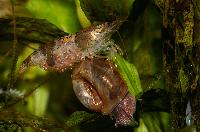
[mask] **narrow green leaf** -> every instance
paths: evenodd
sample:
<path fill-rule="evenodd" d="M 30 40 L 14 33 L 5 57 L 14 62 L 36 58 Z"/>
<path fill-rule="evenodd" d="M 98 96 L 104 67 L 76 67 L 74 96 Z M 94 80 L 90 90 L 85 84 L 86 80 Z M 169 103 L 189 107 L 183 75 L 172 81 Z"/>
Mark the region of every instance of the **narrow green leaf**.
<path fill-rule="evenodd" d="M 139 98 L 143 92 L 143 90 L 141 86 L 139 75 L 136 68 L 133 64 L 131 64 L 125 60 L 120 55 L 116 54 L 117 55 L 114 55 L 112 59 L 115 64 L 120 72 L 120 73 L 125 81 L 126 81 L 128 88 L 129 92 L 133 95 Z"/>
<path fill-rule="evenodd" d="M 89 27 L 91 24 L 91 23 L 86 16 L 82 9 L 81 10 L 80 1 L 79 0 L 75 0 L 76 6 L 77 15 L 81 25 L 83 28 Z"/>

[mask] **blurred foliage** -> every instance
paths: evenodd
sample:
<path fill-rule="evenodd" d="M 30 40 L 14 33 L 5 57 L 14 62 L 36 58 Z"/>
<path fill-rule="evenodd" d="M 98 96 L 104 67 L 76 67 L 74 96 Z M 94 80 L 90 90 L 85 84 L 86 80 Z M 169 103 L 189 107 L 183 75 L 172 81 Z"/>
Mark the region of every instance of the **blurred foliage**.
<path fill-rule="evenodd" d="M 92 22 L 97 21 L 112 21 L 118 19 L 122 19 L 127 17 L 129 13 L 131 6 L 134 1 L 134 0 L 99 0 L 80 0 L 80 3 L 82 8 L 88 19 L 92 21 Z"/>
<path fill-rule="evenodd" d="M 142 113 L 140 120 L 140 126 L 137 128 L 135 128 L 135 132 L 160 132 L 167 131 L 165 132 L 169 131 L 169 129 L 167 125 L 164 124 L 168 124 L 169 120 L 169 113 L 161 112 L 145 112 L 147 113 Z"/>
<path fill-rule="evenodd" d="M 163 81 L 162 56 L 162 50 L 161 29 L 162 21 L 160 12 L 151 1 L 147 0 L 58 0 L 54 1 L 50 0 L 15 0 L 14 2 L 16 23 L 16 32 L 14 33 L 13 28 L 13 13 L 6 13 L 6 15 L 1 15 L 0 22 L 0 49 L 0 69 L 1 73 L 0 78 L 0 131 L 46 131 L 62 131 L 127 131 L 150 132 L 169 131 L 170 103 L 168 94 L 165 90 L 165 82 Z M 74 33 L 80 31 L 81 26 L 85 28 L 96 22 L 112 21 L 118 19 L 126 19 L 118 31 L 112 37 L 117 44 L 121 47 L 124 53 L 124 58 L 118 55 L 116 60 L 113 60 L 129 86 L 129 91 L 138 97 L 137 106 L 137 110 L 134 116 L 139 125 L 135 127 L 131 126 L 122 126 L 114 127 L 115 121 L 106 116 L 101 115 L 90 111 L 83 107 L 74 94 L 70 77 L 71 71 L 69 70 L 63 73 L 46 72 L 38 67 L 30 68 L 24 75 L 18 75 L 17 70 L 24 59 L 40 46 L 46 43 L 69 33 Z M 16 55 L 18 59 L 16 66 L 15 77 L 17 78 L 13 88 L 8 91 L 7 86 L 9 78 L 8 74 L 11 68 L 13 48 L 12 48 L 15 33 L 17 37 Z M 186 87 L 188 79 L 185 75 L 186 74 L 183 70 L 179 70 L 179 79 L 183 91 L 186 91 Z M 6 2 L 7 8 L 11 10 L 11 6 Z M 184 105 L 182 110 L 185 115 Z"/>
<path fill-rule="evenodd" d="M 75 33 L 80 28 L 76 13 L 76 9 L 74 1 L 68 0 L 58 0 L 54 1 L 50 0 L 28 0 L 27 4 L 26 2 L 26 7 L 35 17 L 40 18 L 46 19 L 50 22 L 58 26 L 59 28 L 68 33 Z"/>
<path fill-rule="evenodd" d="M 181 87 L 182 92 L 185 93 L 186 92 L 188 85 L 187 87 L 188 83 L 188 79 L 186 75 L 185 74 L 183 69 L 180 69 L 179 74 L 179 76 Z"/>

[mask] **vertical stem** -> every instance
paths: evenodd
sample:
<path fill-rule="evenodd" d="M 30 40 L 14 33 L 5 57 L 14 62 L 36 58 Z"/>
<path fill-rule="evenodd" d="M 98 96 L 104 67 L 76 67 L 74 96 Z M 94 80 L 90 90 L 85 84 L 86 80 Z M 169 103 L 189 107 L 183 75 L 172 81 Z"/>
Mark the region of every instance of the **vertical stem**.
<path fill-rule="evenodd" d="M 8 77 L 9 77 L 9 81 L 8 84 L 7 89 L 13 88 L 15 81 L 15 74 L 17 59 L 18 59 L 17 54 L 17 41 L 16 26 L 16 22 L 15 11 L 14 2 L 15 1 L 11 0 L 12 7 L 13 21 L 13 40 L 12 55 L 12 63 L 11 70 Z"/>

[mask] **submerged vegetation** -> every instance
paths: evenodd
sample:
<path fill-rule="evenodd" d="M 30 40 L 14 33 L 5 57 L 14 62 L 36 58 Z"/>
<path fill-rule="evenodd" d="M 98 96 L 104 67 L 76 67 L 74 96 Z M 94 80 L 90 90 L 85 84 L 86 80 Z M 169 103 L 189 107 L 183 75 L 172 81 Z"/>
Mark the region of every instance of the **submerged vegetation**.
<path fill-rule="evenodd" d="M 200 83 L 199 79 L 200 53 L 200 38 L 199 34 L 200 28 L 200 2 L 196 0 L 109 0 L 105 1 L 99 0 L 60 0 L 56 1 L 46 0 L 26 0 L 28 1 L 14 0 L 7 1 L 1 0 L 0 5 L 4 5 L 0 10 L 0 49 L 0 69 L 1 73 L 0 78 L 0 131 L 134 131 L 138 132 L 143 131 L 155 132 L 172 131 L 200 131 Z M 85 99 L 84 96 L 88 89 L 92 91 L 94 96 L 93 100 L 99 97 L 104 104 L 100 108 L 83 100 L 78 100 L 76 96 L 79 92 L 83 95 L 78 99 Z M 114 86 L 118 87 L 117 83 L 121 86 L 118 89 L 110 90 Z M 78 89 L 74 94 L 73 86 Z"/>

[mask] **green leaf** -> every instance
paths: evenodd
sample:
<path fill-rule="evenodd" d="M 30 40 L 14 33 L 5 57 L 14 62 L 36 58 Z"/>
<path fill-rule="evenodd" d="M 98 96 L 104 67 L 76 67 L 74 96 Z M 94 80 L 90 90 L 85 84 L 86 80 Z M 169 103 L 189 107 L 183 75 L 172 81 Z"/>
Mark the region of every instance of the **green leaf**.
<path fill-rule="evenodd" d="M 50 22 L 57 26 L 64 31 L 68 33 L 74 33 L 78 31 L 80 27 L 77 16 L 75 6 L 75 2 L 73 1 L 55 0 L 57 1 L 47 0 L 29 0 L 26 5 L 26 7 L 32 14 L 38 18 L 46 19 Z"/>
<path fill-rule="evenodd" d="M 125 81 L 126 81 L 128 88 L 129 92 L 133 95 L 139 98 L 142 95 L 143 91 L 142 87 L 141 86 L 139 75 L 137 70 L 135 66 L 132 64 L 123 59 L 124 58 L 117 54 L 115 55 L 114 55 L 112 59 L 115 64 L 120 72 L 120 73 Z"/>

